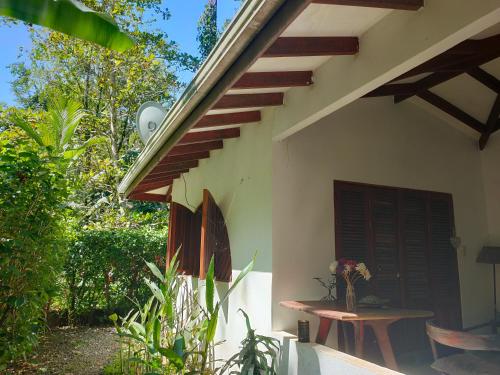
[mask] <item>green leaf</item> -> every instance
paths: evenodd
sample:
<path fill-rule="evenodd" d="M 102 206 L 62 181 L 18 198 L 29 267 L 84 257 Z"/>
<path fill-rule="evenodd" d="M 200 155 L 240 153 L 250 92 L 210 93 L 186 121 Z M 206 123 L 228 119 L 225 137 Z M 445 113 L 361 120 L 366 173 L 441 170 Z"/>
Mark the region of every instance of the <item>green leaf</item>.
<path fill-rule="evenodd" d="M 240 273 L 229 289 L 223 297 L 219 303 L 223 304 L 236 287 L 245 277 L 253 268 L 257 254 L 254 254 L 254 255 L 251 261 Z"/>
<path fill-rule="evenodd" d="M 206 304 L 207 308 L 211 315 L 214 311 L 214 294 L 215 290 L 214 285 L 214 256 L 212 256 L 208 269 L 206 276 Z"/>
<path fill-rule="evenodd" d="M 152 292 L 156 299 L 162 304 L 166 303 L 165 302 L 165 298 L 163 294 L 156 284 L 146 278 L 144 278 L 145 283 L 146 283 Z"/>
<path fill-rule="evenodd" d="M 245 311 L 240 308 L 238 311 L 239 311 L 244 315 L 246 322 L 247 329 L 248 331 L 252 331 L 252 328 L 251 327 L 249 318 Z"/>
<path fill-rule="evenodd" d="M 83 39 L 117 51 L 122 52 L 130 48 L 134 45 L 134 41 L 127 35 L 119 30 L 117 25 L 111 17 L 105 13 L 95 12 L 81 3 L 75 0 L 0 0 L 0 16 L 7 16 L 21 20 L 27 23 L 41 25 L 77 38 Z"/>
<path fill-rule="evenodd" d="M 159 351 L 161 355 L 165 357 L 179 370 L 183 369 L 184 367 L 184 363 L 183 358 L 178 355 L 174 350 L 167 348 L 162 348 L 160 347 L 158 351 Z"/>
<path fill-rule="evenodd" d="M 112 313 L 114 314 L 109 315 L 109 319 L 114 322 L 117 322 L 118 318 L 117 314 L 116 313 Z"/>
<path fill-rule="evenodd" d="M 209 321 L 208 324 L 206 335 L 206 339 L 208 342 L 212 342 L 215 336 L 218 320 L 218 309 L 216 309 L 215 313 L 211 316 Z"/>
<path fill-rule="evenodd" d="M 184 336 L 180 336 L 175 339 L 173 349 L 176 353 L 178 355 L 182 358 L 184 358 L 185 350 L 185 340 Z"/>
<path fill-rule="evenodd" d="M 146 264 L 153 274 L 163 283 L 165 282 L 165 279 L 162 273 L 157 267 L 154 263 L 146 261 Z"/>
<path fill-rule="evenodd" d="M 154 320 L 153 335 L 153 344 L 155 349 L 158 350 L 161 346 L 161 323 L 159 319 L 158 318 Z"/>

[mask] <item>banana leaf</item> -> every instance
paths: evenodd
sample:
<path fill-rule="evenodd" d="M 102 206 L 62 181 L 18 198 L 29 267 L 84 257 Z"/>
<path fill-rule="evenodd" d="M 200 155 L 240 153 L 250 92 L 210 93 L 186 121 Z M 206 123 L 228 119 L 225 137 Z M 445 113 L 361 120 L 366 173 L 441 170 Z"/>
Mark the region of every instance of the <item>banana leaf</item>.
<path fill-rule="evenodd" d="M 126 34 L 121 31 L 113 19 L 108 15 L 104 13 L 94 11 L 79 2 L 75 0 L 0 0 L 0 16 L 8 16 L 29 23 L 47 27 L 53 30 L 61 32 L 74 37 L 93 42 L 107 48 L 122 52 L 130 48 L 134 45 L 134 41 Z"/>

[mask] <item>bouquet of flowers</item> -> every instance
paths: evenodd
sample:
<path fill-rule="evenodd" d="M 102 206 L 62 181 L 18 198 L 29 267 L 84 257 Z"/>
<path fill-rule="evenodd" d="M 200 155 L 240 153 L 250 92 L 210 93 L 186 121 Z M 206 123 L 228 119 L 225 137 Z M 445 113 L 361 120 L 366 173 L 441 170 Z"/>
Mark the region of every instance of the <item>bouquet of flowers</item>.
<path fill-rule="evenodd" d="M 342 258 L 338 261 L 332 262 L 329 267 L 331 273 L 335 269 L 335 273 L 344 279 L 346 283 L 346 307 L 348 311 L 354 311 L 356 307 L 356 301 L 354 284 L 361 279 L 369 281 L 371 277 L 371 273 L 363 262 Z"/>

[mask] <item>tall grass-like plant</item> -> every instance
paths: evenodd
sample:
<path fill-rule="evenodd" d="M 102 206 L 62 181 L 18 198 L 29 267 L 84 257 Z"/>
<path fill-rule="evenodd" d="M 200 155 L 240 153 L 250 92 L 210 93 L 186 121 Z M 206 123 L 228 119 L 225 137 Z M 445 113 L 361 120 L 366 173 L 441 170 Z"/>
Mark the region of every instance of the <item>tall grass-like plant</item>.
<path fill-rule="evenodd" d="M 114 314 L 109 318 L 114 322 L 120 341 L 120 371 L 125 374 L 209 374 L 214 372 L 214 360 L 213 355 L 214 341 L 220 308 L 238 284 L 253 269 L 254 259 L 242 271 L 222 298 L 215 304 L 214 258 L 211 259 L 206 278 L 205 307 L 199 303 L 198 288 L 192 286 L 188 278 L 178 272 L 177 254 L 171 261 L 164 274 L 152 263 L 146 263 L 156 280 L 144 279 L 150 290 L 152 295 L 146 303 L 122 318 Z"/>

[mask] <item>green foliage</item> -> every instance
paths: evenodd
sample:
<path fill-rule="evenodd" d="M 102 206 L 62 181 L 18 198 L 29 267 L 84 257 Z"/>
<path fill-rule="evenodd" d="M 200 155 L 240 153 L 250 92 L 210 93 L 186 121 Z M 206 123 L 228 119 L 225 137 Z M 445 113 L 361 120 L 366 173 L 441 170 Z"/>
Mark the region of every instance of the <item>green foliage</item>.
<path fill-rule="evenodd" d="M 208 0 L 206 4 L 203 12 L 199 19 L 197 29 L 197 40 L 199 44 L 198 47 L 202 62 L 206 59 L 216 44 L 219 37 L 219 33 L 217 27 L 217 0 Z"/>
<path fill-rule="evenodd" d="M 269 337 L 255 334 L 255 330 L 252 329 L 248 315 L 242 309 L 238 310 L 243 314 L 246 321 L 247 331 L 247 336 L 241 343 L 241 348 L 240 352 L 231 357 L 220 370 L 221 375 L 226 374 L 232 367 L 238 367 L 237 371 L 234 370 L 228 373 L 230 374 L 259 375 L 263 373 L 267 375 L 275 375 L 277 370 L 277 359 L 280 347 L 279 340 Z"/>
<path fill-rule="evenodd" d="M 144 280 L 150 291 L 151 296 L 146 303 L 120 319 L 115 315 L 110 316 L 120 338 L 120 374 L 210 374 L 214 372 L 215 362 L 213 355 L 214 339 L 220 308 L 235 288 L 253 267 L 254 259 L 240 274 L 220 301 L 214 305 L 214 259 L 212 258 L 206 278 L 205 308 L 199 302 L 199 289 L 190 283 L 190 279 L 178 273 L 177 254 L 171 261 L 163 275 L 153 263 L 146 263 L 156 280 Z M 113 373 L 110 368 L 109 373 Z"/>
<path fill-rule="evenodd" d="M 65 208 L 63 204 L 68 194 L 67 184 L 60 167 L 61 159 L 41 152 L 39 148 L 28 141 L 13 137 L 5 130 L 0 136 L 0 368 L 9 360 L 29 351 L 37 341 L 37 335 L 44 327 L 44 308 L 56 292 L 57 276 L 62 266 L 65 251 L 64 236 Z"/>
<path fill-rule="evenodd" d="M 54 156 L 59 156 L 66 160 L 74 160 L 84 153 L 88 147 L 106 141 L 106 137 L 93 137 L 87 140 L 81 145 L 70 147 L 76 131 L 82 119 L 85 115 L 79 103 L 61 98 L 59 98 L 51 102 L 46 115 L 44 121 L 38 121 L 34 126 L 23 118 L 14 115 L 14 123 L 20 128 L 32 139 L 40 146 L 46 149 L 48 153 Z"/>
<path fill-rule="evenodd" d="M 0 16 L 7 16 L 21 20 L 27 23 L 41 25 L 72 36 L 96 43 L 102 46 L 122 52 L 132 47 L 134 43 L 130 37 L 120 31 L 113 19 L 107 14 L 93 11 L 78 1 L 74 0 L 0 0 Z"/>
<path fill-rule="evenodd" d="M 148 265 L 164 263 L 163 256 L 165 252 L 166 236 L 165 231 L 145 229 L 117 228 L 112 229 L 102 228 L 98 229 L 86 229 L 79 232 L 69 245 L 68 255 L 64 269 L 64 275 L 66 287 L 63 304 L 69 311 L 71 319 L 77 321 L 91 314 L 96 310 L 126 312 L 133 306 L 133 300 L 142 303 L 146 301 L 149 289 L 142 281 L 142 276 L 147 269 L 144 263 L 146 260 Z"/>

